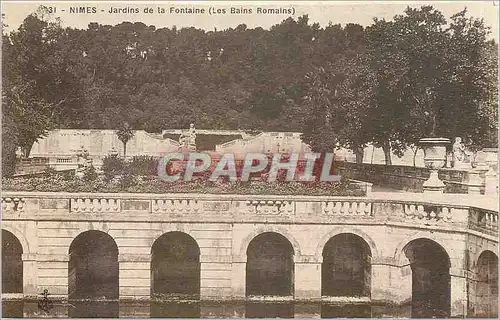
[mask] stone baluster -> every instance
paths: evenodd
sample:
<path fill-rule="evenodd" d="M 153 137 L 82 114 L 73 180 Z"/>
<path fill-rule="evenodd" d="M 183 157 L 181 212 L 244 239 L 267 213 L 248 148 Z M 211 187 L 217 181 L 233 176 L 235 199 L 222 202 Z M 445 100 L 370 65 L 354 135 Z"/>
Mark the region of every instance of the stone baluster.
<path fill-rule="evenodd" d="M 340 202 L 335 202 L 335 204 L 333 212 L 335 214 L 340 214 L 342 209 L 342 203 Z"/>
<path fill-rule="evenodd" d="M 443 207 L 442 210 L 441 214 L 441 218 L 445 220 L 446 221 L 450 221 L 452 217 L 451 213 L 451 209 L 447 207 Z"/>
<path fill-rule="evenodd" d="M 418 205 L 417 208 L 416 216 L 420 219 L 421 219 L 427 216 L 427 214 L 424 209 L 423 205 Z"/>
<path fill-rule="evenodd" d="M 373 214 L 372 209 L 372 203 L 368 203 L 370 202 L 366 203 L 364 208 L 364 212 L 366 216 L 370 216 L 370 218 Z"/>
<path fill-rule="evenodd" d="M 24 210 L 24 204 L 25 200 L 24 199 L 15 197 L 16 198 L 7 197 L 6 198 L 2 198 L 2 211 L 5 212 L 23 212 Z"/>

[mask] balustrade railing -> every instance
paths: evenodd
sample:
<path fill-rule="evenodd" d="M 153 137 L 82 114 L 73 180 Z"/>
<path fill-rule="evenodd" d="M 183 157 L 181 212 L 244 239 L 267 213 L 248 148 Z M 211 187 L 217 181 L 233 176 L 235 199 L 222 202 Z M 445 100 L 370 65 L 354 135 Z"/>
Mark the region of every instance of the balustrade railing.
<path fill-rule="evenodd" d="M 140 217 L 147 220 L 147 216 L 172 215 L 178 218 L 213 220 L 223 217 L 230 220 L 233 216 L 234 221 L 258 219 L 274 219 L 278 222 L 293 217 L 303 222 L 309 221 L 323 223 L 332 219 L 360 221 L 366 220 L 375 223 L 398 222 L 412 225 L 440 225 L 448 227 L 466 228 L 491 235 L 498 235 L 498 205 L 482 205 L 471 196 L 443 195 L 438 199 L 428 200 L 420 195 L 408 193 L 383 198 L 375 193 L 368 197 L 288 196 L 231 195 L 187 194 L 123 194 L 26 192 L 3 192 L 2 203 L 3 220 L 10 217 L 34 219 L 57 215 L 61 219 L 71 219 L 82 216 L 103 219 L 115 217 L 126 219 Z"/>

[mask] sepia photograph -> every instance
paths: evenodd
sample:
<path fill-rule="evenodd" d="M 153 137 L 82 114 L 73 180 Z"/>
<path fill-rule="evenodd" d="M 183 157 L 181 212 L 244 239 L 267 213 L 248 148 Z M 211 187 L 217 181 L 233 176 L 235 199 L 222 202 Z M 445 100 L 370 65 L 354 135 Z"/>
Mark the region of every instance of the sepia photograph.
<path fill-rule="evenodd" d="M 22 1 L 2 0 L 1 159 L 2 318 L 498 318 L 499 195 L 498 156 L 498 83 L 499 1 L 265 1 Z"/>

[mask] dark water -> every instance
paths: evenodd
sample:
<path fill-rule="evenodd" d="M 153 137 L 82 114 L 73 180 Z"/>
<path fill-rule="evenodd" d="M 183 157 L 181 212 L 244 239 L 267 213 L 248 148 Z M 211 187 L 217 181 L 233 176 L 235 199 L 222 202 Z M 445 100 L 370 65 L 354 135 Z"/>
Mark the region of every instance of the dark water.
<path fill-rule="evenodd" d="M 198 301 L 164 302 L 82 301 L 71 301 L 67 303 L 60 303 L 54 302 L 52 309 L 46 312 L 38 308 L 37 303 L 32 301 L 2 301 L 2 318 L 12 318 L 31 317 L 38 318 L 43 317 L 74 318 L 116 318 L 120 317 L 141 318 L 268 318 L 292 318 L 296 317 L 307 318 L 315 317 L 320 318 L 346 318 L 404 316 L 401 312 L 366 304 L 337 305 L 316 303 L 270 302 L 202 302 Z"/>

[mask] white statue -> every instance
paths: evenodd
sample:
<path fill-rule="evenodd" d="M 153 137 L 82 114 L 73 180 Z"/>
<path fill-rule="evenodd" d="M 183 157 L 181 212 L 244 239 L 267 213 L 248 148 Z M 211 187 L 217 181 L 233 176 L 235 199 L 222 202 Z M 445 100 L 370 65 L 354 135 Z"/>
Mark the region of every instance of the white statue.
<path fill-rule="evenodd" d="M 21 147 L 17 147 L 15 153 L 17 158 L 19 158 L 19 159 L 24 157 L 24 154 Z"/>
<path fill-rule="evenodd" d="M 460 137 L 456 137 L 453 146 L 453 158 L 454 168 L 469 168 L 470 166 L 470 157 L 467 153 L 464 145 L 461 138 Z"/>
<path fill-rule="evenodd" d="M 184 132 L 180 134 L 179 141 L 181 147 L 190 151 L 196 151 L 196 134 L 194 124 L 190 124 L 190 127 L 188 132 Z"/>

